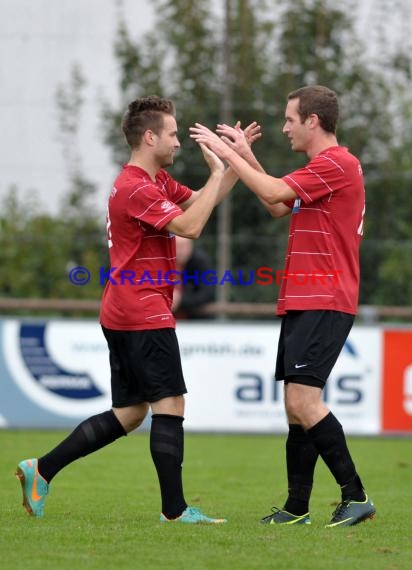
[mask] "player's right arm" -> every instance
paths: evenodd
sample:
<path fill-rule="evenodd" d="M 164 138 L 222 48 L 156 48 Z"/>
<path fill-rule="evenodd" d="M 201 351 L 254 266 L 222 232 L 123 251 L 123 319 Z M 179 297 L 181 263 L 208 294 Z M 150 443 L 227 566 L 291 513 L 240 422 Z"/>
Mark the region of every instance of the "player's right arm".
<path fill-rule="evenodd" d="M 234 127 L 224 124 L 218 124 L 216 131 L 224 142 L 240 156 L 255 170 L 266 174 L 266 172 L 252 151 L 251 144 L 255 139 L 249 141 L 250 136 L 248 132 L 253 128 L 256 123 L 253 123 L 244 130 L 240 129 L 240 122 Z M 291 208 L 282 203 L 271 204 L 258 195 L 257 196 L 259 200 L 272 217 L 278 218 L 290 214 Z M 258 137 L 262 136 L 259 128 Z"/>
<path fill-rule="evenodd" d="M 272 205 L 264 201 L 263 199 L 259 198 L 260 201 L 266 209 L 271 215 L 272 217 L 277 218 L 283 217 L 290 214 L 292 210 L 292 209 L 287 206 L 284 204 L 276 204 Z"/>
<path fill-rule="evenodd" d="M 210 175 L 198 198 L 190 204 L 188 208 L 179 215 L 174 218 L 166 225 L 166 229 L 174 234 L 192 239 L 197 239 L 200 235 L 210 216 L 217 201 L 225 168 L 223 162 L 219 159 L 217 155 L 204 145 L 200 144 L 203 155 L 210 169 Z"/>

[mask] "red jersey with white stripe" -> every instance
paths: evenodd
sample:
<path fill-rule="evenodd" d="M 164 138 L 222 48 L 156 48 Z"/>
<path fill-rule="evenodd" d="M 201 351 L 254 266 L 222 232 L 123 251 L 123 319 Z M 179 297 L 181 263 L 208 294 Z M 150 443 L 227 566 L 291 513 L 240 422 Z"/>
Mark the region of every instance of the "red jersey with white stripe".
<path fill-rule="evenodd" d="M 355 315 L 357 311 L 359 288 L 359 248 L 363 231 L 363 218 L 365 210 L 365 194 L 362 170 L 359 160 L 344 147 L 335 146 L 322 151 L 304 167 L 282 178 L 297 194 L 299 198 L 287 205 L 292 206 L 290 229 L 284 274 L 278 298 L 277 315 L 283 315 L 289 310 L 307 310 L 322 309 L 339 311 Z"/>
<path fill-rule="evenodd" d="M 173 295 L 173 272 L 176 268 L 176 254 L 175 237 L 163 228 L 174 218 L 182 214 L 181 208 L 177 205 L 189 199 L 193 191 L 178 183 L 164 170 L 160 170 L 154 183 L 148 173 L 138 167 L 126 164 L 117 178 L 108 201 L 107 224 L 110 260 L 110 275 L 103 294 L 100 315 L 100 323 L 106 328 L 114 330 L 139 330 L 175 327 L 175 320 L 171 310 Z"/>

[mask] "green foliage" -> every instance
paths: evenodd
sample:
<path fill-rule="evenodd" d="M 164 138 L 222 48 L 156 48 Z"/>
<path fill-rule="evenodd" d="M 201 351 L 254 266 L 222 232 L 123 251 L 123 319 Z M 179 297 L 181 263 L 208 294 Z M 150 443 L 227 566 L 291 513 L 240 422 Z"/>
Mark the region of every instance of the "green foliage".
<path fill-rule="evenodd" d="M 198 147 L 189 136 L 189 127 L 198 120 L 212 128 L 219 122 L 240 120 L 243 126 L 255 119 L 261 124 L 264 135 L 254 146 L 255 153 L 269 174 L 281 176 L 305 163 L 306 157 L 292 153 L 282 131 L 287 93 L 307 83 L 327 84 L 339 94 L 342 108 L 338 139 L 362 160 L 366 180 L 367 210 L 362 254 L 362 280 L 360 300 L 362 304 L 410 304 L 412 292 L 408 260 L 412 230 L 410 222 L 410 185 L 412 169 L 412 97 L 410 93 L 411 57 L 402 35 L 394 50 L 382 50 L 372 59 L 355 32 L 356 2 L 347 0 L 339 4 L 330 0 L 221 0 L 221 12 L 208 0 L 153 0 L 155 21 L 152 29 L 142 37 L 135 37 L 132 25 L 124 19 L 121 8 L 113 47 L 119 70 L 119 104 L 104 103 L 102 109 L 104 139 L 117 166 L 128 160 L 129 150 L 120 129 L 121 119 L 128 103 L 137 97 L 154 94 L 172 98 L 176 102 L 181 150 L 171 171 L 172 175 L 195 190 L 202 187 L 209 173 Z M 95 297 L 101 293 L 99 286 L 77 287 L 58 281 L 70 266 L 88 261 L 94 268 L 106 264 L 103 215 L 92 208 L 97 185 L 84 175 L 78 149 L 84 91 L 87 81 L 78 65 L 73 67 L 68 84 L 60 87 L 56 95 L 59 117 L 60 137 L 69 175 L 70 185 L 57 217 L 40 213 L 35 195 L 29 199 L 30 204 L 17 199 L 16 189 L 11 191 L 0 214 L 0 258 L 3 270 L 0 279 L 0 294 L 14 296 L 42 296 Z M 260 266 L 282 269 L 289 220 L 273 220 L 250 191 L 239 183 L 231 195 L 232 237 L 232 272 L 255 270 Z M 230 287 L 230 299 L 236 301 L 273 301 L 277 295 L 273 287 Z M 219 241 L 217 217 L 214 212 L 199 242 L 216 264 Z M 387 0 L 380 0 L 373 4 L 382 30 L 386 24 L 379 15 L 391 9 Z"/>
<path fill-rule="evenodd" d="M 218 122 L 240 120 L 244 126 L 254 119 L 261 124 L 265 137 L 255 145 L 256 155 L 269 173 L 278 177 L 305 163 L 305 157 L 292 154 L 282 133 L 287 92 L 307 83 L 325 84 L 339 92 L 342 110 L 338 139 L 362 160 L 367 184 L 367 222 L 362 259 L 363 280 L 361 294 L 361 303 L 390 302 L 381 284 L 380 272 L 385 273 L 387 258 L 392 256 L 392 246 L 374 247 L 375 240 L 403 239 L 408 216 L 402 200 L 395 199 L 406 191 L 405 171 L 410 171 L 410 142 L 409 129 L 400 129 L 406 145 L 399 144 L 399 131 L 394 135 L 394 116 L 382 110 L 393 109 L 401 126 L 405 125 L 401 118 L 410 116 L 411 100 L 404 81 L 410 72 L 410 55 L 400 49 L 394 56 L 394 75 L 388 76 L 388 63 L 383 58 L 379 67 L 366 58 L 365 47 L 356 35 L 354 27 L 355 7 L 348 1 L 339 5 L 329 0 L 228 0 L 222 3 L 225 12 L 217 16 L 208 0 L 156 0 L 154 31 L 134 40 L 124 20 L 120 19 L 115 50 L 122 72 L 120 86 L 124 106 L 131 98 L 154 92 L 176 100 L 182 151 L 173 169 L 173 175 L 194 189 L 201 187 L 207 175 L 207 169 L 198 148 L 188 136 L 188 127 L 198 120 L 212 127 Z M 282 268 L 288 221 L 274 221 L 250 192 L 240 185 L 232 194 L 232 271 L 255 269 L 261 265 Z M 105 109 L 106 141 L 112 148 L 115 161 L 126 157 L 125 144 L 119 132 L 120 117 L 124 109 L 114 109 L 107 105 Z M 271 288 L 239 287 L 231 288 L 231 300 L 270 301 L 276 294 Z M 199 242 L 215 260 L 219 246 L 216 219 L 213 215 Z M 404 266 L 394 260 L 402 282 L 409 279 Z M 402 105 L 393 105 L 401 97 Z M 397 297 L 395 292 L 390 298 L 395 302 Z"/>
<path fill-rule="evenodd" d="M 36 194 L 24 199 L 19 197 L 17 188 L 12 187 L 3 201 L 0 213 L 0 263 L 3 269 L 0 275 L 0 296 L 26 298 L 46 298 L 99 299 L 102 292 L 98 279 L 100 266 L 108 266 L 108 259 L 103 216 L 97 215 L 92 205 L 97 186 L 83 175 L 82 161 L 78 151 L 78 142 L 82 105 L 84 101 L 83 90 L 87 83 L 78 66 L 74 66 L 71 72 L 69 84 L 58 88 L 56 96 L 59 113 L 59 133 L 68 171 L 70 184 L 57 215 L 42 213 Z M 91 281 L 85 286 L 76 286 L 69 280 L 69 270 L 78 266 L 86 267 L 92 275 Z"/>
<path fill-rule="evenodd" d="M 70 187 L 62 203 L 62 212 L 65 218 L 72 218 L 75 224 L 77 219 L 91 214 L 84 214 L 91 208 L 91 201 L 96 191 L 96 185 L 83 175 L 82 160 L 78 150 L 78 140 L 80 135 L 81 113 L 84 100 L 83 91 L 87 83 L 79 66 L 75 64 L 72 69 L 68 85 L 58 87 L 56 94 L 59 124 L 59 133 L 70 183 Z"/>
<path fill-rule="evenodd" d="M 411 304 L 412 294 L 412 240 L 392 241 L 384 242 L 384 246 L 375 241 L 378 246 L 378 251 L 374 254 L 380 261 L 376 275 L 375 282 L 371 285 L 369 293 L 370 304 L 402 305 L 407 306 Z"/>
<path fill-rule="evenodd" d="M 107 265 L 106 245 L 102 229 L 95 217 L 86 215 L 60 218 L 47 214 L 41 213 L 35 200 L 20 202 L 15 187 L 4 200 L 1 208 L 0 225 L 0 265 L 7 270 L 0 271 L 0 295 L 21 298 L 100 298 L 102 290 L 98 282 L 99 267 Z M 72 285 L 68 276 L 71 267 L 82 266 L 88 268 L 94 278 L 84 287 Z"/>

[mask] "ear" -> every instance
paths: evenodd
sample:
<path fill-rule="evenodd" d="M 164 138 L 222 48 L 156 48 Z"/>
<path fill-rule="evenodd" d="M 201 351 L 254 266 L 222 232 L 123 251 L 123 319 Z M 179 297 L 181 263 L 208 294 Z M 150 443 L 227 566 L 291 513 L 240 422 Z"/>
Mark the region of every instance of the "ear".
<path fill-rule="evenodd" d="M 154 146 L 155 142 L 155 140 L 156 134 L 151 130 L 149 129 L 144 132 L 143 137 L 144 142 L 149 146 Z"/>
<path fill-rule="evenodd" d="M 314 114 L 309 115 L 308 120 L 308 124 L 310 128 L 314 128 L 318 126 L 319 124 L 319 118 L 317 114 L 313 113 Z"/>

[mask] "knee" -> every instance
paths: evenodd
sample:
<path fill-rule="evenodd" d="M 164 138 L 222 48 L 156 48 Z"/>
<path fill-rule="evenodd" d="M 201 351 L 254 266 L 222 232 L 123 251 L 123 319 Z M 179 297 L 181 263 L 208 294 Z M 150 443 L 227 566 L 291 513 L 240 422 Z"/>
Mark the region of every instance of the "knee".
<path fill-rule="evenodd" d="M 127 433 L 129 433 L 133 431 L 139 427 L 143 422 L 145 418 L 145 416 L 142 417 L 130 418 L 129 418 L 126 424 L 127 425 L 123 425 L 124 428 Z"/>
<path fill-rule="evenodd" d="M 289 419 L 290 423 L 294 423 L 301 424 L 304 417 L 304 412 L 300 403 L 298 400 L 291 399 L 287 401 L 285 407 L 287 415 Z"/>
<path fill-rule="evenodd" d="M 308 406 L 308 401 L 303 396 L 298 386 L 296 390 L 294 385 L 289 385 L 287 394 L 285 398 L 285 410 L 287 414 L 288 418 L 293 420 L 292 423 L 296 423 L 300 424 L 303 422 Z"/>
<path fill-rule="evenodd" d="M 125 408 L 117 408 L 113 410 L 117 418 L 126 432 L 129 433 L 134 430 L 138 428 L 143 422 L 147 414 L 148 410 L 148 405 L 140 405 L 136 406 L 132 406 Z"/>
<path fill-rule="evenodd" d="M 321 397 L 321 389 L 316 387 L 290 383 L 287 387 L 285 395 L 285 406 L 288 417 L 296 420 L 290 423 L 298 423 L 307 429 L 316 423 L 328 412 L 328 408 L 323 404 Z"/>

